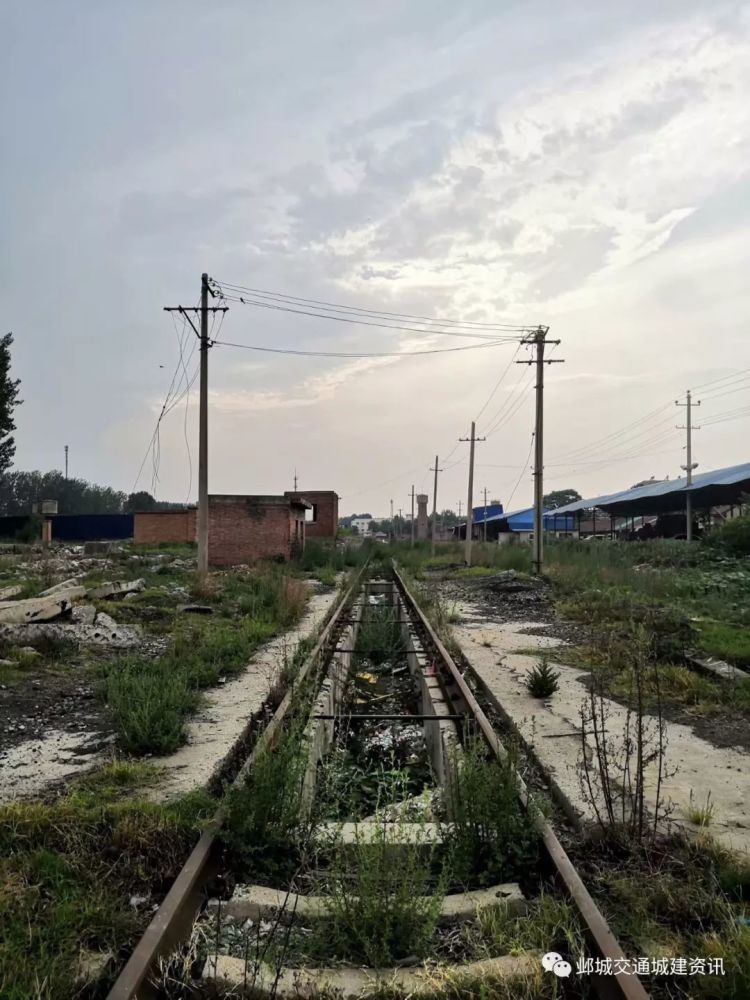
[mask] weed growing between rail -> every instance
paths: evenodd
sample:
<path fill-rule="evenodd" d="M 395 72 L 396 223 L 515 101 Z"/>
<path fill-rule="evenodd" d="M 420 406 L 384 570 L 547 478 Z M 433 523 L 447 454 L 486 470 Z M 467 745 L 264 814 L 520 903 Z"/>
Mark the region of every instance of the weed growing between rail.
<path fill-rule="evenodd" d="M 525 878 L 536 861 L 538 853 L 537 834 L 518 796 L 514 761 L 510 756 L 504 763 L 492 757 L 479 737 L 469 739 L 455 762 L 447 793 L 447 814 L 449 821 L 444 837 L 453 879 L 456 884 L 467 887 L 484 886 Z"/>
<path fill-rule="evenodd" d="M 153 768 L 115 762 L 92 773 L 54 803 L 18 802 L 0 807 L 0 993 L 4 1000 L 58 1000 L 63 997 L 103 996 L 122 954 L 131 949 L 151 915 L 148 904 L 167 889 L 197 837 L 201 823 L 214 811 L 215 802 L 198 793 L 165 807 L 127 796 L 153 779 Z"/>

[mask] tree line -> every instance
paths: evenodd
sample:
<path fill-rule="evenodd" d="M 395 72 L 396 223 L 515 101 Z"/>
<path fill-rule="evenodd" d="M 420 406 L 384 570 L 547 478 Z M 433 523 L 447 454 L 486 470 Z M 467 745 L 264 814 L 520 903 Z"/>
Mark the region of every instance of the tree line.
<path fill-rule="evenodd" d="M 59 514 L 113 514 L 130 513 L 136 510 L 157 510 L 182 509 L 185 505 L 158 501 L 149 492 L 143 491 L 130 494 L 76 478 L 65 478 L 62 472 L 56 470 L 47 472 L 36 471 L 28 472 L 13 470 L 0 474 L 0 515 L 27 515 L 35 512 L 39 502 L 45 500 L 57 500 Z"/>

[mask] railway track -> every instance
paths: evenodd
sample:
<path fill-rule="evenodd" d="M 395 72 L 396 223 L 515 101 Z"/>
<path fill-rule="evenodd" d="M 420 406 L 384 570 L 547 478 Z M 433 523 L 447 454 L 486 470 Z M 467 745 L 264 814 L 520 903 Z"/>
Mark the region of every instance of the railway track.
<path fill-rule="evenodd" d="M 387 745 L 403 785 L 400 799 L 421 788 L 420 802 L 437 801 L 450 811 L 448 790 L 458 782 L 468 739 L 479 742 L 489 758 L 512 771 L 519 802 L 538 843 L 540 871 L 571 901 L 585 934 L 589 957 L 616 962 L 626 957 L 547 819 L 533 807 L 530 791 L 508 760 L 501 738 L 465 676 L 439 638 L 396 567 L 388 580 L 368 580 L 365 566 L 338 601 L 318 639 L 269 723 L 254 741 L 245 737 L 242 744 L 251 748 L 233 783 L 237 789 L 269 755 L 283 756 L 279 748 L 292 730 L 298 733 L 304 760 L 300 805 L 317 837 L 323 828 L 329 838 L 323 856 L 335 851 L 344 857 L 346 839 L 361 857 L 368 837 L 386 829 L 400 831 L 386 849 L 415 850 L 401 844 L 413 837 L 440 842 L 442 826 L 431 822 L 390 824 L 371 820 L 383 790 L 357 791 L 357 810 L 342 813 L 336 784 L 332 791 L 322 777 L 328 760 L 336 756 L 357 762 L 360 773 L 372 765 L 372 753 Z M 253 984 L 257 993 L 283 996 L 304 979 L 308 990 L 319 980 L 341 990 L 368 979 L 369 973 L 295 968 L 293 957 L 288 975 L 277 958 L 275 971 L 260 973 L 257 960 L 248 981 L 248 941 L 243 958 L 224 953 L 222 918 L 258 927 L 264 917 L 284 941 L 283 960 L 291 953 L 289 926 L 319 920 L 329 904 L 318 892 L 315 873 L 295 871 L 296 880 L 282 879 L 276 887 L 237 884 L 224 843 L 231 817 L 223 808 L 202 835 L 109 993 L 109 1000 L 146 1000 L 161 996 L 201 995 L 201 982 L 209 983 L 217 996 L 228 982 L 236 993 Z M 643 1000 L 648 996 L 636 975 L 621 974 L 586 977 L 600 1000 Z M 181 989 L 185 987 L 186 949 L 198 921 L 204 941 L 201 961 L 192 963 L 192 993 L 164 990 L 165 972 L 175 955 L 183 954 Z M 470 891 L 445 895 L 440 916 L 474 906 L 484 896 Z M 387 977 L 414 988 L 413 962 L 403 961 L 390 970 Z M 490 887 L 523 912 L 524 900 L 517 883 Z M 511 970 L 519 963 L 499 956 Z"/>

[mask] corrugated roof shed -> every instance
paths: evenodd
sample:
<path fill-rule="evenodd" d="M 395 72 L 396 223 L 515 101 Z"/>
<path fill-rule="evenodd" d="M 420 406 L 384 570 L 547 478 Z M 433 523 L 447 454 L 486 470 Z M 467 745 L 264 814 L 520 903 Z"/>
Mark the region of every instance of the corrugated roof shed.
<path fill-rule="evenodd" d="M 684 478 L 671 481 L 651 483 L 641 487 L 577 501 L 558 509 L 557 514 L 574 514 L 579 511 L 596 507 L 612 514 L 635 516 L 684 510 L 687 482 Z M 694 509 L 706 508 L 720 504 L 738 503 L 743 495 L 750 494 L 750 462 L 693 476 L 691 491 Z"/>

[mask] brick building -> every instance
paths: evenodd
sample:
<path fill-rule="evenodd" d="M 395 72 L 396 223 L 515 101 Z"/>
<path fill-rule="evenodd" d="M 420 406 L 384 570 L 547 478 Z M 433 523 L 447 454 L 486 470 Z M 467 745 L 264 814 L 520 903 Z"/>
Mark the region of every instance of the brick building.
<path fill-rule="evenodd" d="M 197 522 L 197 511 L 195 507 L 184 510 L 136 512 L 133 517 L 133 536 L 135 544 L 147 544 L 196 542 Z"/>
<path fill-rule="evenodd" d="M 272 496 L 210 495 L 208 499 L 208 560 L 210 565 L 221 566 L 251 563 L 261 559 L 282 559 L 287 562 L 304 551 L 306 512 L 313 506 L 297 495 Z"/>
<path fill-rule="evenodd" d="M 311 505 L 312 510 L 306 521 L 306 537 L 335 538 L 338 530 L 338 495 L 333 491 L 311 491 L 305 490 L 296 492 L 288 491 L 283 495 L 289 498 L 300 497 Z"/>

